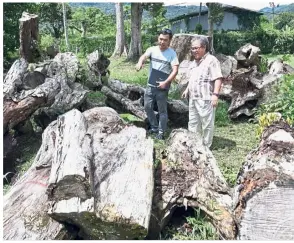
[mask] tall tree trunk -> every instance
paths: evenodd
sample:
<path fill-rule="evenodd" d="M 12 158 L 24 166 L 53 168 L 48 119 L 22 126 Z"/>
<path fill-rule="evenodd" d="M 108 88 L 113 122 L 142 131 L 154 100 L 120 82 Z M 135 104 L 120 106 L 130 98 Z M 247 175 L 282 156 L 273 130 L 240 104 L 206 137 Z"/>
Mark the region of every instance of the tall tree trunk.
<path fill-rule="evenodd" d="M 124 17 L 123 10 L 123 4 L 121 3 L 116 3 L 116 31 L 117 29 L 116 36 L 116 44 L 115 49 L 112 56 L 121 56 L 122 54 L 127 55 L 126 47 L 125 42 L 125 35 L 124 26 L 124 22 L 123 15 Z"/>
<path fill-rule="evenodd" d="M 85 23 L 83 22 L 81 22 L 81 37 L 85 38 L 86 37 L 86 33 L 87 27 Z"/>
<path fill-rule="evenodd" d="M 211 46 L 210 51 L 213 55 L 214 54 L 213 39 L 213 23 L 214 25 L 212 18 L 211 12 L 210 5 L 211 4 L 207 3 L 206 4 L 208 8 L 208 36 L 211 37 L 211 41 L 210 46 Z"/>
<path fill-rule="evenodd" d="M 128 59 L 131 60 L 135 60 L 139 58 L 142 54 L 141 34 L 141 23 L 143 10 L 142 5 L 142 3 L 131 3 L 131 38 L 130 49 L 128 55 Z"/>
<path fill-rule="evenodd" d="M 200 2 L 200 5 L 198 19 L 198 24 L 200 24 L 200 19 L 202 7 L 202 2 Z"/>
<path fill-rule="evenodd" d="M 66 44 L 67 50 L 68 52 L 70 48 L 69 43 L 68 37 L 67 26 L 67 21 L 66 12 L 66 8 L 65 3 L 62 3 L 63 9 L 63 14 L 64 30 Z"/>

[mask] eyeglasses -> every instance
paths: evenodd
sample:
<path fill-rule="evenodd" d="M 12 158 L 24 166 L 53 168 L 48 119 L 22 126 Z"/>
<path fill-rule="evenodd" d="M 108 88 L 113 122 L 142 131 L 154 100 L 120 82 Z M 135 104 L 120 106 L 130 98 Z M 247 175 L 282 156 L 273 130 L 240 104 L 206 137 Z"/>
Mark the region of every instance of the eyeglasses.
<path fill-rule="evenodd" d="M 200 50 L 198 49 L 203 48 L 203 46 L 198 46 L 200 47 L 191 47 L 191 50 Z"/>

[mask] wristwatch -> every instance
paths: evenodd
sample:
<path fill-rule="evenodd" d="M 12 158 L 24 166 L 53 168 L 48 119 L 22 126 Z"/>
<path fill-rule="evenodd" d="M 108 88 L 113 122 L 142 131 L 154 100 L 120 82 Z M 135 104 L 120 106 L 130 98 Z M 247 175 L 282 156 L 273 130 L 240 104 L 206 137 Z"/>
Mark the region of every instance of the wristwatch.
<path fill-rule="evenodd" d="M 220 96 L 218 95 L 220 94 L 216 93 L 213 92 L 212 94 L 218 97 Z"/>

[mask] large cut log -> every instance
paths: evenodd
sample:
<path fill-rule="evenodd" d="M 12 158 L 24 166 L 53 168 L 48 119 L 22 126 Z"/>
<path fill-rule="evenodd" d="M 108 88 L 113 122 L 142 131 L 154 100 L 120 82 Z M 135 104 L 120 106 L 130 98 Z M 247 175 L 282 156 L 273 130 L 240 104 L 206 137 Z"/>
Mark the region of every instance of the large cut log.
<path fill-rule="evenodd" d="M 231 103 L 228 111 L 230 118 L 236 118 L 241 115 L 252 116 L 254 113 L 254 108 L 259 104 L 264 101 L 272 95 L 271 89 L 273 85 L 278 83 L 280 77 L 276 75 L 264 74 L 257 72 L 257 67 L 253 67 L 249 69 L 239 69 L 233 72 L 225 82 L 224 86 L 227 92 L 226 96 L 231 98 Z M 231 93 L 227 94 L 229 90 Z"/>
<path fill-rule="evenodd" d="M 151 210 L 153 187 L 153 143 L 151 139 L 146 139 L 146 133 L 144 129 L 133 126 L 125 126 L 122 120 L 113 109 L 105 108 L 95 108 L 81 113 L 77 110 L 73 110 L 59 117 L 57 123 L 55 154 L 47 192 L 51 203 L 49 215 L 59 221 L 76 225 L 80 230 L 80 236 L 84 239 L 126 239 L 143 238 L 147 233 Z"/>
<path fill-rule="evenodd" d="M 4 198 L 4 229 L 5 239 L 60 239 L 62 225 L 74 225 L 83 239 L 127 239 L 144 238 L 147 234 L 151 211 L 153 188 L 153 141 L 146 138 L 146 133 L 144 129 L 126 125 L 116 112 L 112 108 L 103 107 L 89 110 L 82 114 L 77 110 L 72 110 L 59 117 L 56 121 L 50 124 L 43 134 L 43 143 L 32 166 L 28 171 L 17 183 Z"/>
<path fill-rule="evenodd" d="M 231 212 L 231 194 L 230 189 L 220 171 L 216 163 L 216 161 L 210 150 L 206 148 L 196 139 L 195 134 L 183 129 L 174 130 L 168 139 L 167 150 L 162 152 L 163 156 L 160 164 L 157 166 L 155 174 L 155 186 L 153 202 L 152 218 L 149 235 L 150 238 L 156 237 L 167 223 L 176 207 L 181 206 L 185 206 L 198 207 L 208 214 L 222 237 L 226 239 L 234 239 L 236 233 L 235 224 Z"/>
<path fill-rule="evenodd" d="M 238 227 L 238 239 L 245 240 L 294 240 L 294 209 L 293 205 L 294 197 L 294 131 L 289 125 L 282 121 L 280 121 L 267 128 L 263 133 L 261 142 L 258 148 L 249 154 L 239 174 L 234 199 L 235 208 L 234 213 Z"/>
<path fill-rule="evenodd" d="M 283 62 L 283 60 L 279 58 L 279 59 L 272 61 L 269 65 L 269 74 L 275 75 L 278 74 L 294 74 L 294 68 L 287 64 Z"/>
<path fill-rule="evenodd" d="M 260 60 L 259 56 L 260 52 L 260 48 L 253 45 L 249 43 L 247 43 L 247 44 L 239 48 L 240 49 L 236 51 L 235 55 L 234 55 L 237 60 L 239 65 L 241 65 L 241 67 L 247 67 L 256 66 L 260 64 Z"/>
<path fill-rule="evenodd" d="M 20 45 L 19 52 L 20 56 L 26 60 L 30 63 L 32 63 L 36 61 L 36 59 L 40 57 L 40 54 L 38 48 L 39 33 L 38 20 L 38 15 L 26 13 L 27 12 L 23 12 L 21 18 L 19 19 L 20 23 L 19 30 L 20 28 Z"/>
<path fill-rule="evenodd" d="M 184 60 L 193 60 L 193 58 L 191 54 L 191 44 L 193 40 L 195 40 L 198 35 L 196 34 L 175 34 L 172 39 L 171 44 L 170 46 L 175 50 L 180 63 Z M 211 38 L 212 37 L 206 36 L 208 39 L 210 44 Z M 207 49 L 209 50 L 212 48 L 210 47 Z"/>
<path fill-rule="evenodd" d="M 46 192 L 54 150 L 52 149 L 55 145 L 55 131 L 56 123 L 52 123 L 44 132 L 42 145 L 31 167 L 12 187 L 3 199 L 3 238 L 6 240 L 41 240 L 64 239 L 72 239 L 76 236 L 68 234 L 63 225 L 50 218 L 47 213 L 48 205 Z"/>

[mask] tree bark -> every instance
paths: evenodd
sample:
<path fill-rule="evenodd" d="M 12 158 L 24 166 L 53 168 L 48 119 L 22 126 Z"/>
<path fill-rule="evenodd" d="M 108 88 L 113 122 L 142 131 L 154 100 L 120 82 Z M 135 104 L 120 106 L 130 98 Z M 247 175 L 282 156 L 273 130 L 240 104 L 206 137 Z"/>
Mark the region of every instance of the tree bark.
<path fill-rule="evenodd" d="M 239 174 L 235 190 L 234 203 L 234 215 L 239 229 L 237 238 L 241 240 L 294 240 L 294 222 L 293 224 L 294 212 L 293 204 L 294 196 L 294 158 L 293 154 L 294 148 L 294 131 L 289 125 L 282 121 L 280 121 L 267 128 L 263 133 L 261 142 L 258 148 L 250 153 L 247 157 Z"/>
<path fill-rule="evenodd" d="M 208 8 L 208 35 L 211 39 L 210 44 L 210 51 L 213 55 L 214 54 L 213 39 L 213 34 L 214 30 L 213 25 L 214 24 L 212 18 L 210 7 L 210 3 L 206 3 L 206 4 Z"/>
<path fill-rule="evenodd" d="M 68 52 L 70 49 L 70 47 L 68 37 L 68 32 L 67 23 L 66 8 L 65 3 L 62 3 L 63 11 L 63 17 L 64 29 L 65 39 L 67 50 Z"/>
<path fill-rule="evenodd" d="M 123 3 L 116 3 L 116 44 L 115 49 L 112 55 L 113 57 L 116 56 L 121 56 L 123 53 L 126 57 L 127 56 L 126 47 L 125 37 L 124 24 Z"/>
<path fill-rule="evenodd" d="M 142 16 L 143 10 L 142 3 L 131 3 L 131 40 L 130 47 L 128 55 L 128 59 L 131 60 L 136 61 L 142 54 L 142 50 L 141 31 L 141 26 Z"/>
<path fill-rule="evenodd" d="M 22 17 L 19 19 L 20 23 L 20 46 L 19 51 L 20 57 L 25 59 L 27 62 L 32 63 L 36 62 L 36 59 L 41 56 L 40 55 L 38 48 L 39 33 L 38 20 L 38 15 L 31 14 L 24 12 L 23 11 Z"/>

